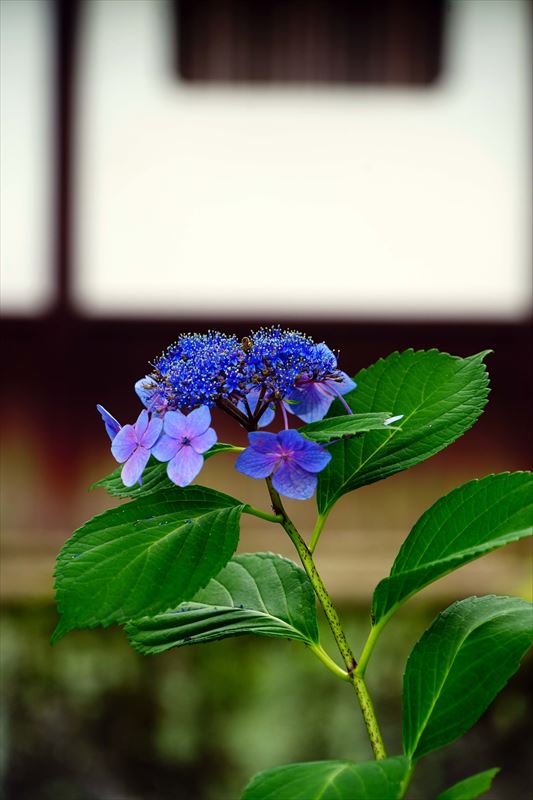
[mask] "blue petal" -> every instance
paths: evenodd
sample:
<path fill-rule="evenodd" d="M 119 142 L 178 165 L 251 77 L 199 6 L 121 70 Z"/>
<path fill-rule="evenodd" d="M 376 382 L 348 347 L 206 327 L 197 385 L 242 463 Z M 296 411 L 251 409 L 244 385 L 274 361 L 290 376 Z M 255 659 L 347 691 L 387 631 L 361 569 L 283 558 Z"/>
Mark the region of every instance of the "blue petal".
<path fill-rule="evenodd" d="M 280 446 L 284 449 L 300 450 L 304 448 L 308 441 L 295 429 L 287 429 L 279 432 L 276 437 Z"/>
<path fill-rule="evenodd" d="M 275 489 L 281 494 L 293 499 L 309 499 L 313 494 L 316 488 L 317 482 L 317 476 L 303 469 L 294 462 L 283 462 L 274 474 L 272 482 Z"/>
<path fill-rule="evenodd" d="M 271 424 L 274 419 L 275 415 L 275 408 L 269 405 L 258 421 L 258 427 L 266 427 Z"/>
<path fill-rule="evenodd" d="M 164 433 L 180 442 L 186 435 L 186 416 L 178 410 L 174 411 L 168 411 L 164 418 Z"/>
<path fill-rule="evenodd" d="M 189 445 L 181 448 L 177 455 L 167 464 L 167 473 L 170 480 L 175 484 L 181 487 L 189 485 L 199 473 L 203 466 L 204 460 L 203 456 L 199 454 Z"/>
<path fill-rule="evenodd" d="M 145 407 L 150 410 L 150 405 L 152 396 L 156 387 L 154 381 L 149 375 L 136 381 L 134 388 L 137 395 Z"/>
<path fill-rule="evenodd" d="M 211 422 L 211 416 L 209 408 L 206 406 L 200 406 L 189 413 L 186 418 L 185 431 L 185 436 L 191 439 L 205 433 L 210 426 Z"/>
<path fill-rule="evenodd" d="M 165 392 L 151 376 L 147 375 L 139 380 L 135 383 L 135 391 L 141 401 L 148 411 L 160 414 L 164 412 L 168 406 L 168 401 L 165 396 Z"/>
<path fill-rule="evenodd" d="M 307 423 L 318 421 L 324 418 L 328 411 L 334 399 L 334 394 L 320 382 L 310 382 L 291 392 L 287 399 L 291 401 L 287 406 L 288 410 Z"/>
<path fill-rule="evenodd" d="M 106 431 L 112 442 L 113 440 L 121 428 L 120 424 L 104 407 L 97 403 L 96 407 L 101 416 L 105 426 Z"/>
<path fill-rule="evenodd" d="M 292 444 L 293 450 L 292 461 L 304 470 L 315 473 L 324 469 L 332 458 L 331 453 L 327 451 L 317 443 L 306 440 L 299 433 L 298 435 L 300 442 Z M 285 431 L 284 434 L 293 433 L 298 433 L 295 431 Z M 284 435 L 284 439 L 288 438 Z"/>
<path fill-rule="evenodd" d="M 130 457 L 137 447 L 138 443 L 133 425 L 128 424 L 121 428 L 121 429 L 112 442 L 111 451 L 114 457 L 119 463 L 123 463 Z"/>
<path fill-rule="evenodd" d="M 131 487 L 138 482 L 141 483 L 141 477 L 150 456 L 150 451 L 142 446 L 138 446 L 123 466 L 121 473 L 121 478 L 125 486 Z"/>
<path fill-rule="evenodd" d="M 357 385 L 345 372 L 339 371 L 335 374 L 340 380 L 327 379 L 326 384 L 331 387 L 335 392 L 335 390 L 342 395 L 346 394 L 355 389 Z"/>
<path fill-rule="evenodd" d="M 209 428 L 204 433 L 191 439 L 190 444 L 196 452 L 202 454 L 211 448 L 217 441 L 217 436 L 216 432 L 213 428 Z"/>
<path fill-rule="evenodd" d="M 235 468 L 242 473 L 256 479 L 264 478 L 272 474 L 278 461 L 278 457 L 274 454 L 267 454 L 259 452 L 252 447 L 249 447 L 239 456 L 235 464 Z"/>
<path fill-rule="evenodd" d="M 277 434 L 268 432 L 251 432 L 248 436 L 250 446 L 261 453 L 268 454 L 275 453 L 279 447 Z"/>
<path fill-rule="evenodd" d="M 267 427 L 273 420 L 275 416 L 275 408 L 271 405 L 266 408 L 257 423 L 259 427 Z M 254 414 L 256 408 L 260 393 L 259 389 L 252 389 L 247 393 L 246 398 L 250 411 Z M 237 408 L 247 416 L 247 410 L 244 401 L 240 400 L 237 404 Z"/>
<path fill-rule="evenodd" d="M 150 422 L 140 441 L 141 444 L 148 449 L 152 448 L 156 443 L 163 429 L 163 420 L 159 417 L 152 415 Z"/>
<path fill-rule="evenodd" d="M 172 460 L 181 448 L 182 446 L 180 441 L 163 433 L 155 444 L 152 449 L 152 453 L 156 459 L 163 462 Z"/>
<path fill-rule="evenodd" d="M 134 425 L 135 435 L 137 439 L 137 442 L 141 442 L 143 437 L 147 430 L 150 421 L 150 417 L 147 411 L 144 408 L 140 413 Z"/>

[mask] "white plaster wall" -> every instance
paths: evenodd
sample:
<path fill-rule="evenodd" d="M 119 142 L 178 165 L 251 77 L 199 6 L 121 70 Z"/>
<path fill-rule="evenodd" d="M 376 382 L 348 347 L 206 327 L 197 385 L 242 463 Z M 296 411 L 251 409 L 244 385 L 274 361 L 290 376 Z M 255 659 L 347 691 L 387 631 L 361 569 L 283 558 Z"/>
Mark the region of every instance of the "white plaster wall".
<path fill-rule="evenodd" d="M 3 0 L 0 4 L 0 278 L 1 286 L 0 299 L 3 311 L 8 313 L 31 314 L 45 310 L 51 301 L 53 293 L 52 274 L 53 221 L 51 112 L 52 94 L 52 38 L 48 4 L 39 0 Z"/>

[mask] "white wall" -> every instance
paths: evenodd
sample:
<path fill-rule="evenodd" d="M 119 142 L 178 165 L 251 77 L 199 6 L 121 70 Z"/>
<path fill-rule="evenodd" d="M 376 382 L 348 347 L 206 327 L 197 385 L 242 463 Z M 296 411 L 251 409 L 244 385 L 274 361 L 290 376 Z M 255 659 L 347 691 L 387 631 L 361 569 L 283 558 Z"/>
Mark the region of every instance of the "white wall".
<path fill-rule="evenodd" d="M 75 295 L 79 308 L 90 314 L 215 314 L 270 317 L 335 314 L 349 318 L 402 317 L 515 319 L 530 308 L 530 142 L 528 8 L 524 0 L 453 0 L 450 9 L 445 76 L 437 86 L 423 90 L 334 87 L 206 87 L 181 84 L 172 74 L 167 0 L 90 0 L 85 5 L 77 150 L 78 200 Z M 51 241 L 50 104 L 50 43 L 46 4 L 40 0 L 2 0 L 2 300 L 8 310 L 37 310 L 50 298 Z"/>
<path fill-rule="evenodd" d="M 1 0 L 0 5 L 0 257 L 1 302 L 3 310 L 10 313 L 35 313 L 45 310 L 52 298 L 53 219 L 51 114 L 52 92 L 52 36 L 48 3 L 39 0 Z"/>

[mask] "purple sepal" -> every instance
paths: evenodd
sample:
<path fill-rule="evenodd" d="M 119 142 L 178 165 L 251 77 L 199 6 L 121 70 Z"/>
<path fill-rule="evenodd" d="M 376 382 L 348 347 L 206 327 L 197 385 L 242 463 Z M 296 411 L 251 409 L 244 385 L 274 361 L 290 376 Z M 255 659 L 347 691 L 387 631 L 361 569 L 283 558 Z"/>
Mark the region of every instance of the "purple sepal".
<path fill-rule="evenodd" d="M 307 423 L 319 421 L 325 417 L 334 399 L 341 397 L 356 388 L 355 382 L 344 372 L 337 371 L 336 376 L 319 381 L 309 380 L 300 382 L 294 390 L 287 396 L 285 404 L 287 410 Z"/>
<path fill-rule="evenodd" d="M 152 453 L 156 459 L 167 463 L 167 475 L 172 482 L 181 487 L 189 485 L 199 473 L 204 463 L 203 453 L 215 444 L 217 440 L 217 435 L 214 429 L 210 427 L 211 417 L 209 409 L 205 406 L 201 406 L 186 415 L 179 411 L 168 411 L 165 415 L 163 424 L 164 432 L 152 449 Z"/>
<path fill-rule="evenodd" d="M 293 499 L 307 499 L 311 498 L 315 491 L 318 480 L 316 474 L 311 473 L 300 467 L 296 464 L 282 464 L 273 475 L 273 486 L 279 493 Z"/>
<path fill-rule="evenodd" d="M 122 481 L 127 486 L 132 486 L 141 480 L 142 473 L 149 459 L 152 447 L 156 444 L 163 427 L 163 421 L 159 418 L 154 416 L 150 417 L 147 411 L 143 410 L 139 415 L 134 425 L 128 424 L 122 427 L 114 438 L 111 447 L 112 454 L 118 462 L 124 464 L 121 474 Z"/>
<path fill-rule="evenodd" d="M 97 403 L 96 407 L 101 416 L 105 426 L 106 431 L 112 442 L 122 427 L 118 421 L 101 405 Z"/>
<path fill-rule="evenodd" d="M 235 465 L 237 470 L 253 478 L 263 478 L 273 474 L 273 485 L 281 494 L 294 499 L 309 499 L 316 489 L 317 481 L 316 473 L 324 469 L 331 459 L 331 455 L 318 444 L 307 440 L 295 430 L 286 430 L 276 434 L 261 432 L 253 432 L 249 434 L 249 446 L 239 457 Z"/>
<path fill-rule="evenodd" d="M 182 447 L 174 458 L 170 460 L 167 466 L 167 472 L 168 476 L 173 483 L 181 487 L 184 487 L 190 484 L 202 469 L 204 461 L 203 456 L 195 451 L 193 447 L 189 446 Z"/>
<path fill-rule="evenodd" d="M 265 478 L 272 474 L 278 463 L 278 459 L 277 455 L 273 454 L 268 455 L 258 451 L 254 447 L 249 447 L 240 454 L 235 465 L 236 469 L 244 474 L 257 479 Z"/>

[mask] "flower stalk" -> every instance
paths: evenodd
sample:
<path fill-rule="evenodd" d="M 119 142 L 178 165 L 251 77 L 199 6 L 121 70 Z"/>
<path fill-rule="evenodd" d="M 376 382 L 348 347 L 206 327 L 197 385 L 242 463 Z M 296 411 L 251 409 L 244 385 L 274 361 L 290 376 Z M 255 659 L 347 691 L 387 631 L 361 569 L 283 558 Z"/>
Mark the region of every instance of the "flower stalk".
<path fill-rule="evenodd" d="M 281 517 L 281 524 L 294 545 L 323 610 L 345 665 L 348 679 L 353 685 L 362 713 L 374 755 L 377 760 L 386 759 L 386 752 L 374 708 L 363 677 L 356 672 L 357 663 L 349 644 L 341 624 L 340 619 L 317 569 L 311 552 L 284 508 L 280 495 L 273 486 L 271 479 L 267 477 L 266 481 L 272 504 L 272 508 L 276 516 Z"/>

